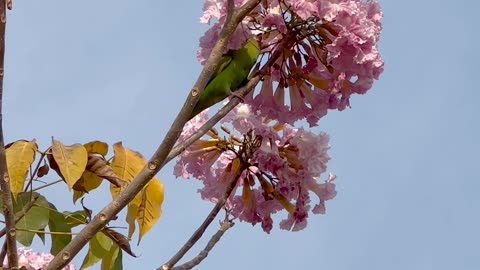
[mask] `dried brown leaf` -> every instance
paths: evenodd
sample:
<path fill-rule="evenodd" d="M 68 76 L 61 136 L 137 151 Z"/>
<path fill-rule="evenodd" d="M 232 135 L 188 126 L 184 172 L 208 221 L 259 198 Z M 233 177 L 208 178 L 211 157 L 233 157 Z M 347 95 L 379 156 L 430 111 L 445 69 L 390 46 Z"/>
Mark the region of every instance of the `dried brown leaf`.
<path fill-rule="evenodd" d="M 96 154 L 89 154 L 87 163 L 86 170 L 98 176 L 99 177 L 107 180 L 114 185 L 118 187 L 126 186 L 127 182 L 115 174 L 114 170 L 112 168 L 105 159 L 104 157 Z"/>
<path fill-rule="evenodd" d="M 130 255 L 134 257 L 138 257 L 133 253 L 130 246 L 130 243 L 127 237 L 120 233 L 113 230 L 109 228 L 105 228 L 101 231 L 123 250 Z"/>
<path fill-rule="evenodd" d="M 50 168 L 47 164 L 45 160 L 43 165 L 38 169 L 37 173 L 37 177 L 40 178 L 48 174 Z"/>

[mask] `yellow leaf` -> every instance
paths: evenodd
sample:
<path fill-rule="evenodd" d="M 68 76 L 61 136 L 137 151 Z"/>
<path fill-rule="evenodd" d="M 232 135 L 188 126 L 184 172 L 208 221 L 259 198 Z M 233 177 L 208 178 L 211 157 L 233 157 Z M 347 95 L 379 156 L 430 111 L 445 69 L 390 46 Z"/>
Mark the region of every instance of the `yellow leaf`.
<path fill-rule="evenodd" d="M 139 239 L 137 244 L 139 244 L 142 238 L 153 226 L 159 219 L 162 212 L 161 207 L 163 202 L 164 196 L 163 184 L 156 179 L 152 179 L 148 184 L 144 190 L 141 203 L 138 209 L 137 215 L 137 219 L 139 226 Z"/>
<path fill-rule="evenodd" d="M 14 198 L 16 198 L 18 193 L 22 191 L 25 179 L 28 171 L 35 158 L 35 154 L 38 149 L 35 139 L 31 141 L 20 140 L 15 142 L 10 146 L 6 150 L 6 154 L 8 173 L 9 173 L 11 190 L 13 194 Z"/>
<path fill-rule="evenodd" d="M 111 165 L 113 171 L 118 177 L 130 183 L 135 177 L 143 168 L 146 164 L 146 162 L 142 155 L 139 153 L 123 147 L 121 141 L 113 145 L 114 152 L 114 156 Z M 124 187 L 118 187 L 111 184 L 110 187 L 112 198 L 116 198 L 120 192 Z M 140 205 L 141 201 L 141 196 L 137 195 L 134 199 L 130 204 Z"/>
<path fill-rule="evenodd" d="M 79 180 L 85 170 L 87 163 L 87 152 L 84 146 L 80 144 L 75 144 L 70 146 L 66 146 L 56 140 L 53 140 L 52 145 L 52 152 L 53 158 L 57 164 L 61 173 L 61 175 L 67 184 L 70 190 L 78 179 Z"/>
<path fill-rule="evenodd" d="M 146 162 L 142 156 L 142 155 L 136 152 L 129 149 L 124 148 L 121 142 L 113 144 L 114 155 L 111 165 L 114 173 L 119 177 L 130 183 L 134 178 L 141 170 L 145 166 Z M 135 196 L 135 197 L 129 204 L 127 208 L 127 213 L 126 220 L 128 225 L 128 238 L 131 238 L 135 230 L 135 223 L 136 217 L 141 200 L 142 192 L 141 192 Z M 116 198 L 121 191 L 123 190 L 124 186 L 120 187 L 110 184 L 110 189 L 112 198 Z"/>
<path fill-rule="evenodd" d="M 138 222 L 140 229 L 140 239 L 159 219 L 161 212 L 160 207 L 163 200 L 163 186 L 155 176 L 149 183 L 130 203 L 128 207 L 126 220 L 129 225 L 129 231 L 128 236 L 130 239 L 135 230 L 135 221 Z M 146 164 L 146 161 L 140 153 L 124 148 L 120 142 L 113 145 L 114 155 L 111 166 L 115 174 L 122 179 L 130 183 Z M 110 187 L 112 198 L 116 198 L 124 186 L 118 187 L 111 184 Z M 148 189 L 151 191 L 146 191 Z"/>
<path fill-rule="evenodd" d="M 141 200 L 141 196 L 142 192 L 138 194 L 137 195 L 132 202 L 128 205 L 127 212 L 126 221 L 128 225 L 128 238 L 131 239 L 136 228 L 135 223 L 139 206 L 136 201 L 141 201 L 137 198 L 140 198 Z"/>
<path fill-rule="evenodd" d="M 114 152 L 114 156 L 111 165 L 113 170 L 116 175 L 130 183 L 135 177 L 143 168 L 146 164 L 146 161 L 140 153 L 127 149 L 123 147 L 121 141 L 113 145 Z"/>
<path fill-rule="evenodd" d="M 88 154 L 99 154 L 103 156 L 106 156 L 108 152 L 108 144 L 100 141 L 94 141 L 84 144 L 85 149 L 87 150 Z"/>

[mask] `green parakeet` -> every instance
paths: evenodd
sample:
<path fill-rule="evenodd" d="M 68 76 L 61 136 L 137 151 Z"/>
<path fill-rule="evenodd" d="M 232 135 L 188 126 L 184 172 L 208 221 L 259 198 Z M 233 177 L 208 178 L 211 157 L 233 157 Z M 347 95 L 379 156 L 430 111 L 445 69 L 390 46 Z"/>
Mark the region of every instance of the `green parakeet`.
<path fill-rule="evenodd" d="M 238 50 L 232 50 L 223 55 L 220 61 L 205 88 L 189 119 L 194 117 L 205 109 L 221 101 L 240 88 L 248 82 L 248 76 L 252 68 L 255 64 L 260 53 L 260 45 L 256 38 L 250 38 L 242 48 Z"/>

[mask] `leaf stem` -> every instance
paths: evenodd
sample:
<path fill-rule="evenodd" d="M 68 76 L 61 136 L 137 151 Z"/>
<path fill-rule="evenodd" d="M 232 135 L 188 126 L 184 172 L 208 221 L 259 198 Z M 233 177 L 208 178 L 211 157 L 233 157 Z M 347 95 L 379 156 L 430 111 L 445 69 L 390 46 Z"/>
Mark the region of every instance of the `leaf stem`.
<path fill-rule="evenodd" d="M 59 232 L 53 232 L 51 231 L 49 232 L 41 230 L 29 229 L 17 228 L 18 231 L 23 231 L 37 233 L 45 234 L 56 235 L 77 235 L 78 233 Z"/>
<path fill-rule="evenodd" d="M 63 182 L 63 181 L 64 180 L 60 179 L 58 180 L 57 180 L 53 182 L 40 186 L 32 190 L 32 192 L 34 192 L 42 189 L 47 187 L 58 183 Z"/>

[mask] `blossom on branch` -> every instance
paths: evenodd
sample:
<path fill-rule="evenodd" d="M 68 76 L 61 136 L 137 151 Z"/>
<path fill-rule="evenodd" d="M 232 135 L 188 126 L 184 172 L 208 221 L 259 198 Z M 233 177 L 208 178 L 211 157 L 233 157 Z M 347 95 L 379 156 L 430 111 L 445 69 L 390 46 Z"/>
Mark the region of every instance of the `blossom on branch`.
<path fill-rule="evenodd" d="M 44 268 L 54 257 L 51 253 L 44 253 L 34 252 L 23 247 L 17 249 L 18 255 L 18 263 L 19 269 L 23 267 L 27 270 L 39 270 Z M 76 270 L 75 266 L 73 264 L 69 264 L 61 270 Z M 3 263 L 3 267 L 8 267 L 8 260 L 6 257 Z"/>
<path fill-rule="evenodd" d="M 246 16 L 237 28 L 227 47 L 234 50 L 240 48 L 247 38 L 256 35 L 261 37 L 263 58 L 260 63 L 265 63 L 271 58 L 275 58 L 272 64 L 266 67 L 263 77 L 263 83 L 260 91 L 256 93 L 252 91 L 246 101 L 255 110 L 265 117 L 284 123 L 293 124 L 296 120 L 305 119 L 312 126 L 316 126 L 320 118 L 326 115 L 329 109 L 343 110 L 350 105 L 349 99 L 352 94 L 364 94 L 371 88 L 374 80 L 378 79 L 383 70 L 383 62 L 377 48 L 379 37 L 382 27 L 380 21 L 382 14 L 378 2 L 370 0 L 265 0 Z M 216 21 L 200 40 L 199 62 L 204 63 L 208 57 L 218 37 L 227 15 L 227 0 L 205 0 L 203 17 L 199 20 L 203 23 L 210 23 L 214 18 Z M 235 8 L 242 5 L 247 1 L 235 0 Z"/>
<path fill-rule="evenodd" d="M 310 214 L 325 214 L 325 202 L 335 197 L 335 175 L 325 175 L 328 160 L 329 138 L 325 133 L 316 134 L 293 126 L 298 120 L 306 120 L 310 126 L 316 126 L 321 118 L 330 110 L 343 110 L 350 105 L 350 97 L 354 94 L 365 94 L 379 77 L 383 70 L 383 62 L 377 48 L 382 27 L 380 21 L 383 16 L 378 3 L 373 0 L 262 0 L 238 25 L 227 45 L 227 50 L 238 50 L 249 37 L 255 36 L 260 41 L 261 51 L 255 76 L 261 76 L 260 86 L 245 97 L 245 104 L 238 106 L 222 120 L 222 135 L 214 128 L 208 133 L 208 137 L 198 140 L 182 153 L 175 167 L 175 176 L 185 178 L 194 177 L 202 181 L 204 186 L 199 191 L 203 199 L 215 202 L 223 195 L 235 176 L 241 173 L 235 188 L 226 204 L 233 216 L 254 225 L 260 222 L 264 232 L 270 232 L 274 223 L 273 214 L 285 210 L 287 216 L 280 223 L 280 228 L 294 231 L 304 229 Z M 199 61 L 203 64 L 209 56 L 227 19 L 227 0 L 206 0 L 200 21 L 212 25 L 200 39 Z M 206 121 L 205 114 L 200 114 L 186 125 L 181 140 L 188 138 Z M 235 9 L 241 8 L 248 0 L 234 0 Z"/>
<path fill-rule="evenodd" d="M 327 154 L 329 137 L 324 133 L 316 134 L 300 129 L 294 129 L 289 125 L 271 121 L 252 112 L 250 105 L 239 105 L 223 119 L 222 129 L 224 136 L 215 130 L 210 130 L 208 139 L 200 139 L 183 152 L 175 166 L 175 176 L 185 178 L 192 176 L 203 182 L 204 186 L 199 191 L 203 199 L 215 202 L 224 194 L 227 186 L 233 181 L 232 177 L 245 163 L 247 169 L 243 172 L 227 202 L 233 216 L 253 225 L 261 223 L 264 231 L 270 232 L 273 225 L 272 215 L 284 209 L 288 215 L 280 224 L 280 228 L 295 231 L 305 228 L 309 214 L 325 214 L 325 201 L 332 199 L 336 194 L 333 175 L 323 176 L 324 180 L 319 180 L 326 171 L 326 164 L 330 158 Z M 190 134 L 197 129 L 199 125 L 191 124 L 184 129 L 184 134 Z M 312 206 L 311 194 L 317 195 L 316 204 Z M 194 122 L 202 118 L 198 115 Z"/>

